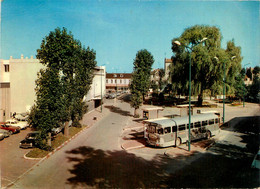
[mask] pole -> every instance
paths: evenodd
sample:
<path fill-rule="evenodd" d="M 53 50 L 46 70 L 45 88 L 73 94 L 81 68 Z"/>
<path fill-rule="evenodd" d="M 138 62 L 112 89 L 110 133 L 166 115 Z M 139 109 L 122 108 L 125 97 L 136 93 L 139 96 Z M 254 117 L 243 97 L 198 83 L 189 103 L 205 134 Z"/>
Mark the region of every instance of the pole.
<path fill-rule="evenodd" d="M 243 93 L 243 107 L 245 107 L 245 89 L 246 87 L 244 82 L 244 86 L 243 84 L 244 88 Z"/>
<path fill-rule="evenodd" d="M 191 120 L 191 52 L 189 52 L 189 132 L 188 141 L 189 139 L 188 144 L 188 151 L 192 150 L 191 149 L 190 142 L 191 144 L 191 136 L 190 134 L 191 130 L 190 132 Z"/>
<path fill-rule="evenodd" d="M 223 65 L 224 72 L 223 81 L 223 125 L 225 122 L 225 62 L 224 60 Z"/>
<path fill-rule="evenodd" d="M 102 111 L 102 81 L 103 77 L 102 76 L 103 76 L 102 72 L 102 68 L 101 70 L 101 113 Z"/>
<path fill-rule="evenodd" d="M 243 107 L 245 107 L 245 95 L 246 85 L 244 79 L 243 80 L 244 85 L 242 86 L 244 86 L 243 95 Z M 249 63 L 248 63 L 244 65 L 245 73 L 246 76 L 246 70 L 245 66 L 251 64 Z"/>

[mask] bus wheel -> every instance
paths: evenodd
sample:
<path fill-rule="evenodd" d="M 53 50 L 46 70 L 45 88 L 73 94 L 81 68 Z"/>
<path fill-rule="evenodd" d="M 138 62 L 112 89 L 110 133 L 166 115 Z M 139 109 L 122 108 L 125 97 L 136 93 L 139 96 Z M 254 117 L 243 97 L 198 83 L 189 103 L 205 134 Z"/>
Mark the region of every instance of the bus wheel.
<path fill-rule="evenodd" d="M 210 139 L 211 135 L 210 131 L 207 131 L 206 134 L 206 139 Z"/>
<path fill-rule="evenodd" d="M 176 141 L 176 147 L 177 147 L 181 145 L 181 139 L 178 137 Z"/>

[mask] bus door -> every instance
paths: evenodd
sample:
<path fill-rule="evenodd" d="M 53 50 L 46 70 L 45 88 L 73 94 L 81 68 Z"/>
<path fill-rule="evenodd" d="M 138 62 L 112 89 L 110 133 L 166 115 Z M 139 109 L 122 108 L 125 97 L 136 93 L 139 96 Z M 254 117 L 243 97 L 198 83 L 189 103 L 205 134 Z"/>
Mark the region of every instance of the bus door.
<path fill-rule="evenodd" d="M 173 139 L 173 133 L 171 131 L 171 127 L 165 127 L 164 130 L 164 137 L 163 135 L 164 142 L 169 142 L 173 140 L 172 137 Z"/>

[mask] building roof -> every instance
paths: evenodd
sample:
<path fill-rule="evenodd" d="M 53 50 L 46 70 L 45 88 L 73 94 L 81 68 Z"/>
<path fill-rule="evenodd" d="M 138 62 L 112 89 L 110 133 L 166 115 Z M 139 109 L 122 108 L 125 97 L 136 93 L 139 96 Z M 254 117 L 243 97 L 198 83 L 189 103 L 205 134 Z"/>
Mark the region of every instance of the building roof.
<path fill-rule="evenodd" d="M 172 59 L 166 59 L 165 57 L 165 63 L 172 63 Z"/>
<path fill-rule="evenodd" d="M 106 73 L 106 77 L 107 79 L 112 78 L 110 79 L 116 78 L 127 79 L 131 79 L 132 75 L 132 73 Z"/>

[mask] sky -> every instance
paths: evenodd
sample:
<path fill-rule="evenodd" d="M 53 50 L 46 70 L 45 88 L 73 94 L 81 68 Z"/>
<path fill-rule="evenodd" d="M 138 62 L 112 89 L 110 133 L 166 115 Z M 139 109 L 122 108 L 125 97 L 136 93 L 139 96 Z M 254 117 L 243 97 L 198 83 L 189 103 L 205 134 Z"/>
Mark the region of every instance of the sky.
<path fill-rule="evenodd" d="M 227 41 L 234 39 L 235 45 L 241 47 L 243 59 L 242 64 L 253 67 L 259 65 L 260 61 L 260 18 L 259 11 L 260 5 L 259 1 L 202 1 L 188 0 L 184 1 L 166 0 L 75 0 L 2 0 L 1 5 L 1 49 L 0 53 L 1 59 L 20 58 L 22 54 L 26 57 L 36 56 L 37 52 L 44 37 L 46 36 L 57 27 L 63 28 L 64 27 L 73 34 L 74 38 L 79 40 L 85 47 L 89 47 L 96 52 L 96 59 L 99 66 L 105 66 L 108 73 L 114 72 L 121 73 L 131 73 L 133 70 L 133 64 L 136 54 L 139 50 L 146 49 L 153 55 L 155 62 L 153 68 L 164 68 L 164 59 L 173 56 L 171 48 L 171 43 L 172 39 L 180 36 L 186 28 L 196 25 L 218 26 L 222 35 L 222 47 L 226 48 Z"/>

